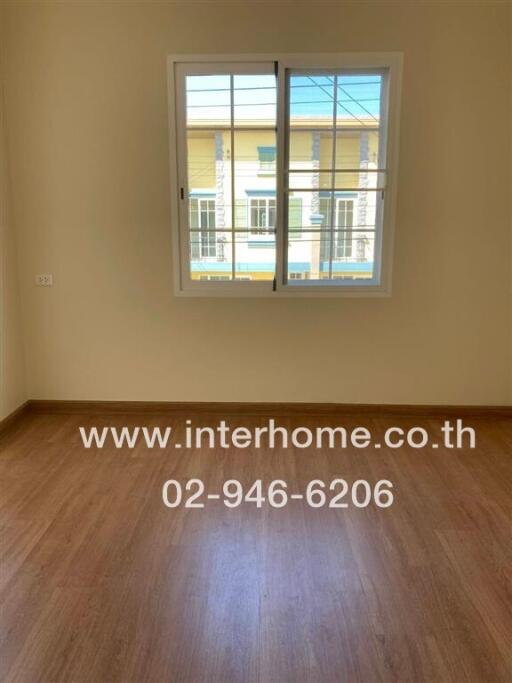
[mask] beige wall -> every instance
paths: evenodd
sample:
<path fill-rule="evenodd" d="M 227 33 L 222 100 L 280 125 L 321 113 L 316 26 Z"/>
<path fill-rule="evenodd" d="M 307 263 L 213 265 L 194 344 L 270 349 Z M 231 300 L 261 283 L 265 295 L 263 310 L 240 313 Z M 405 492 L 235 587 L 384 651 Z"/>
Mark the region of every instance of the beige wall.
<path fill-rule="evenodd" d="M 0 420 L 9 415 L 27 400 L 25 377 L 24 356 L 22 336 L 15 237 L 10 209 L 10 193 L 8 160 L 3 111 L 3 85 L 0 59 Z"/>
<path fill-rule="evenodd" d="M 16 3 L 3 6 L 6 35 L 6 96 L 11 155 L 14 215 L 18 233 L 30 397 L 38 398 L 248 401 L 317 401 L 435 403 L 505 403 L 512 400 L 511 374 L 510 155 L 510 7 L 503 3 L 418 3 L 402 3 L 139 3 Z M 290 300 L 175 299 L 171 289 L 167 125 L 166 54 L 179 52 L 336 51 L 402 50 L 405 54 L 393 297 L 388 299 Z M 53 272 L 54 288 L 34 288 L 34 273 Z"/>

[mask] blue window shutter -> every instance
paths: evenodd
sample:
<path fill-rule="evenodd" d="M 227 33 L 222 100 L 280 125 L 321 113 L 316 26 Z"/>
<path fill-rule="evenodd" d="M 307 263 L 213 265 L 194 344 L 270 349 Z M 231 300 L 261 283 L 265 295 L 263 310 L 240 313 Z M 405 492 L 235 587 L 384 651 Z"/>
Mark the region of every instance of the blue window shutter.
<path fill-rule="evenodd" d="M 275 161 L 276 157 L 276 146 L 257 146 L 258 152 L 259 161 L 262 162 L 271 163 Z"/>

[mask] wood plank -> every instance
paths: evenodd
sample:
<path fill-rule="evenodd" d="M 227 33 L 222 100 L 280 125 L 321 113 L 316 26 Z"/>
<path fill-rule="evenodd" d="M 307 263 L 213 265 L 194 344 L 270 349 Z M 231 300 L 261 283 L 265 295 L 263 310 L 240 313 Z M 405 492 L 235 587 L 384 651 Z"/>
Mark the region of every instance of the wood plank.
<path fill-rule="evenodd" d="M 9 683 L 162 683 L 169 680 L 184 683 L 314 683 L 423 681 L 505 683 L 512 681 L 512 534 L 512 420 L 488 416 L 471 421 L 477 433 L 476 450 L 345 449 L 178 449 L 121 448 L 83 449 L 77 432 L 80 425 L 172 426 L 183 443 L 184 416 L 169 413 L 162 417 L 143 410 L 140 414 L 60 413 L 29 412 L 0 446 L 0 544 L 2 555 L 0 594 L 0 680 Z M 224 481 L 235 477 L 247 487 L 256 479 L 286 479 L 290 491 L 303 490 L 310 479 L 390 479 L 394 482 L 395 502 L 390 508 L 312 509 L 303 501 L 292 501 L 282 510 L 245 504 L 233 510 L 214 500 L 204 509 L 166 508 L 161 501 L 162 482 L 171 477 L 184 482 L 192 476 L 204 480 L 207 492 L 219 492 Z M 379 440 L 388 426 L 424 426 L 434 435 L 444 420 L 436 417 L 349 415 L 337 421 L 309 414 L 279 417 L 282 426 L 367 426 Z M 265 415 L 230 416 L 230 427 L 266 425 Z M 194 423 L 215 426 L 221 417 L 216 412 L 191 414 Z"/>
<path fill-rule="evenodd" d="M 29 408 L 29 401 L 26 401 L 4 418 L 0 420 L 0 436 L 10 430 L 15 428 L 19 422 L 22 417 L 28 412 Z"/>

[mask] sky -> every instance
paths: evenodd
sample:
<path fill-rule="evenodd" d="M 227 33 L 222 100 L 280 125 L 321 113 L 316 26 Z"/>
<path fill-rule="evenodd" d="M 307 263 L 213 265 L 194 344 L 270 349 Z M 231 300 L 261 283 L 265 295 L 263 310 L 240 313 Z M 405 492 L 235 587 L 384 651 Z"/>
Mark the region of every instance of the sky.
<path fill-rule="evenodd" d="M 300 74 L 290 76 L 290 98 L 289 102 L 291 118 L 332 118 L 334 113 L 334 95 L 336 90 L 336 106 L 338 118 L 378 122 L 379 114 L 382 79 L 379 74 L 350 74 L 338 75 L 336 89 L 334 85 L 335 75 Z M 201 120 L 214 121 L 229 121 L 231 97 L 230 83 L 231 79 L 229 75 L 204 75 L 200 76 L 187 76 L 186 88 L 187 92 L 187 117 L 189 122 L 200 123 Z M 276 80 L 274 75 L 233 75 L 233 86 L 235 123 L 249 119 L 259 119 L 264 123 L 275 122 L 276 112 Z"/>

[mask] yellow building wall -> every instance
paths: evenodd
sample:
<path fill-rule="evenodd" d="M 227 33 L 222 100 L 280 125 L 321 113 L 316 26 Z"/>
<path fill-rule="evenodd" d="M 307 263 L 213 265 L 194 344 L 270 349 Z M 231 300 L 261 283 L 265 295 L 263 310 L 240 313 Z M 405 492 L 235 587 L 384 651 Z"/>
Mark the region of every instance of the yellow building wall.
<path fill-rule="evenodd" d="M 187 143 L 188 151 L 188 178 L 189 190 L 196 189 L 208 189 L 215 188 L 216 181 L 215 170 L 215 138 L 211 133 L 207 133 L 195 131 L 188 133 Z"/>
<path fill-rule="evenodd" d="M 189 189 L 214 189 L 216 185 L 215 169 L 215 138 L 212 132 L 190 131 L 188 137 Z M 234 137 L 236 163 L 251 163 L 257 168 L 259 163 L 258 146 L 276 146 L 275 133 L 268 131 L 238 131 Z M 359 132 L 341 132 L 337 134 L 336 149 L 336 169 L 359 168 L 361 136 Z M 308 131 L 301 132 L 293 131 L 290 137 L 290 165 L 305 164 L 312 159 L 312 133 Z M 332 133 L 322 132 L 320 139 L 320 169 L 332 169 L 333 138 Z M 368 157 L 371 162 L 376 163 L 378 158 L 378 132 L 368 132 L 369 153 Z M 338 174 L 337 181 L 339 188 L 357 188 L 358 174 Z M 231 136 L 229 132 L 223 132 L 224 161 L 229 161 L 231 152 Z M 320 180 L 320 187 L 330 187 L 332 183 L 331 173 L 321 173 Z"/>

